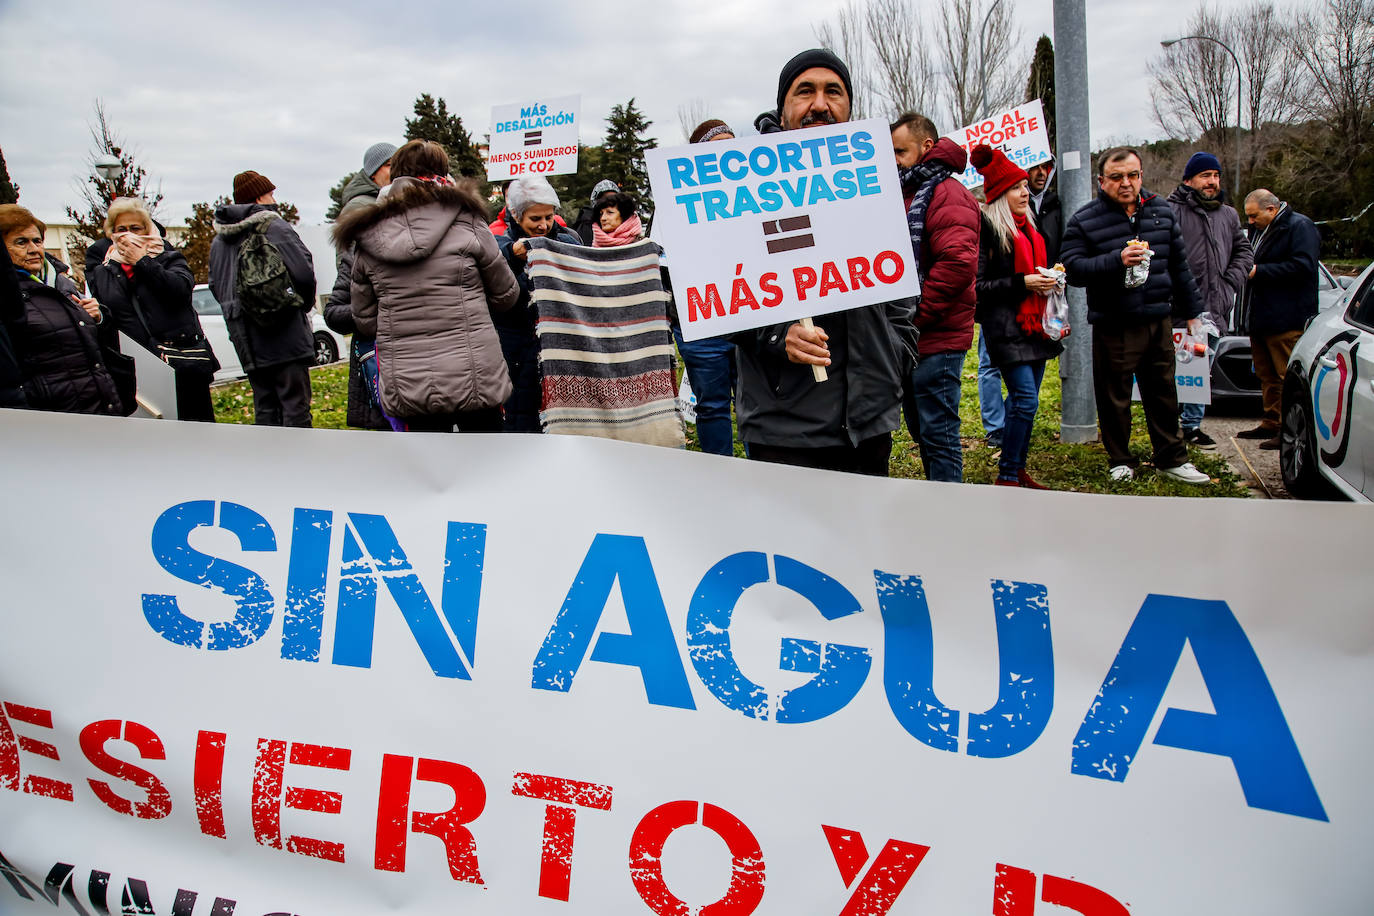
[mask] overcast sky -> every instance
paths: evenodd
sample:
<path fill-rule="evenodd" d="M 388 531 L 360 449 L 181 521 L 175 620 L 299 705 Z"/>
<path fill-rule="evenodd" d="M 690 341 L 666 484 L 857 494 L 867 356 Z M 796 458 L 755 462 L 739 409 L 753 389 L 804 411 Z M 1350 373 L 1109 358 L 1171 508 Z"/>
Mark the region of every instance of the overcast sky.
<path fill-rule="evenodd" d="M 814 45 L 813 27 L 836 9 L 835 0 L 744 0 L 738 3 L 590 0 L 568 3 L 443 3 L 430 0 L 295 2 L 196 3 L 144 0 L 131 4 L 0 0 L 0 146 L 24 204 L 44 220 L 62 221 L 63 206 L 80 202 L 77 187 L 92 149 L 89 131 L 95 97 L 103 98 L 111 121 L 166 196 L 160 214 L 166 222 L 183 222 L 193 203 L 229 193 L 234 173 L 251 167 L 278 185 L 277 197 L 297 204 L 306 223 L 322 222 L 330 188 L 343 174 L 359 168 L 363 149 L 381 139 L 398 142 L 415 97 L 424 91 L 444 98 L 478 139 L 489 129 L 491 107 L 529 97 L 582 94 L 583 142 L 597 143 L 611 105 L 635 96 L 661 145 L 679 145 L 678 106 L 697 97 L 708 101 L 712 115 L 743 126 L 774 103 L 778 71 L 791 54 Z M 1087 0 L 1093 146 L 1112 140 L 1154 138 L 1145 67 L 1161 39 L 1180 35 L 1198 0 L 1155 0 L 1149 3 Z M 1027 49 L 1053 26 L 1051 0 L 1014 0 Z"/>

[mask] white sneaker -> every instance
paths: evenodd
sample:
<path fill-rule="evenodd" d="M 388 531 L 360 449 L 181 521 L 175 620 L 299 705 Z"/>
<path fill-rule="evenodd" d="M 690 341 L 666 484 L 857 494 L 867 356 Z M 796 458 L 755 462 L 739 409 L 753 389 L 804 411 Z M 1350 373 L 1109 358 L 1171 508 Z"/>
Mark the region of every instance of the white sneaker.
<path fill-rule="evenodd" d="M 1196 468 L 1190 463 L 1185 463 L 1177 467 L 1161 469 L 1160 473 L 1179 481 L 1191 484 L 1203 484 L 1210 483 L 1210 478 Z"/>
<path fill-rule="evenodd" d="M 1110 478 L 1114 481 L 1131 481 L 1134 477 L 1133 469 L 1127 465 L 1119 465 L 1110 468 Z"/>

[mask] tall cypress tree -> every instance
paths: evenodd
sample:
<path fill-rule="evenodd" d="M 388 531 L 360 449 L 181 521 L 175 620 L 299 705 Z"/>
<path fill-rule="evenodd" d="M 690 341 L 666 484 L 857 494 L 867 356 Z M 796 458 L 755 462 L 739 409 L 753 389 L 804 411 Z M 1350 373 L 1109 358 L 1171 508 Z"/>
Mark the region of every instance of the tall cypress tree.
<path fill-rule="evenodd" d="M 606 175 L 619 183 L 623 191 L 634 196 L 640 203 L 640 208 L 645 217 L 652 216 L 653 205 L 644 154 L 646 150 L 656 148 L 657 141 L 645 135 L 651 124 L 635 106 L 635 99 L 631 98 L 625 105 L 614 105 L 607 121 L 608 127 L 604 143 L 604 168 Z"/>
<path fill-rule="evenodd" d="M 1050 37 L 1042 35 L 1037 42 L 1031 65 L 1026 91 L 1026 102 L 1037 98 L 1042 99 L 1051 152 L 1056 152 L 1055 90 L 1054 73 L 1055 64 L 1053 46 Z"/>

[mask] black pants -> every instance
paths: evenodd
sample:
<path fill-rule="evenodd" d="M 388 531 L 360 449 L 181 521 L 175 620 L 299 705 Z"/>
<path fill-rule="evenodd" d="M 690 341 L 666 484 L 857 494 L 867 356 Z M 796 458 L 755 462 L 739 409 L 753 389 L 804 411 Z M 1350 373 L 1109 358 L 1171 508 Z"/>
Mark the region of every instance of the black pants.
<path fill-rule="evenodd" d="M 1182 441 L 1178 410 L 1172 325 L 1167 317 L 1146 323 L 1117 326 L 1093 325 L 1092 332 L 1094 388 L 1102 441 L 1110 466 L 1124 465 L 1134 467 L 1136 463 L 1130 452 L 1132 379 L 1139 385 L 1155 466 L 1162 469 L 1177 467 L 1187 461 L 1186 447 Z"/>
<path fill-rule="evenodd" d="M 539 362 L 540 347 L 534 332 L 498 326 L 497 331 L 513 387 L 512 393 L 505 405 L 504 430 L 510 432 L 542 432 L 539 415 L 542 402 L 542 386 Z"/>
<path fill-rule="evenodd" d="M 210 393 L 210 384 L 213 376 L 200 371 L 189 371 L 181 370 L 174 374 L 178 419 L 186 421 L 215 422 L 213 403 Z"/>
<path fill-rule="evenodd" d="M 255 425 L 302 427 L 312 427 L 311 405 L 310 360 L 284 364 L 247 372 L 254 399 Z"/>
<path fill-rule="evenodd" d="M 503 428 L 502 410 L 494 407 L 461 412 L 407 417 L 405 421 L 410 431 L 419 432 L 452 432 L 456 430 L 463 433 L 476 432 L 501 432 Z"/>
<path fill-rule="evenodd" d="M 747 443 L 747 453 L 751 460 L 882 477 L 888 477 L 892 438 L 890 432 L 863 440 L 856 446 L 819 447 L 815 448 L 777 446 L 754 443 Z"/>

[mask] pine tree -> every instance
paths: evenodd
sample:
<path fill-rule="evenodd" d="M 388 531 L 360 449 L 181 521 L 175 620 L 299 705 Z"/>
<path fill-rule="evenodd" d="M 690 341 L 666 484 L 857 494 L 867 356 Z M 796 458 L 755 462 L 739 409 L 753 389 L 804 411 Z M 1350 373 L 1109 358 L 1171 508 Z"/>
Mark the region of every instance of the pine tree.
<path fill-rule="evenodd" d="M 651 124 L 635 106 L 635 99 L 631 98 L 625 105 L 614 105 L 607 120 L 608 127 L 603 147 L 605 151 L 604 166 L 605 176 L 617 181 L 624 192 L 633 195 L 640 203 L 641 213 L 646 219 L 652 215 L 653 207 L 644 152 L 657 146 L 656 140 L 644 136 Z"/>
<path fill-rule="evenodd" d="M 348 183 L 354 178 L 357 173 L 353 172 L 345 175 L 330 189 L 329 195 L 332 202 L 325 215 L 326 222 L 332 222 L 337 219 L 342 208 L 343 202 L 343 192 Z"/>
<path fill-rule="evenodd" d="M 1053 46 L 1050 37 L 1042 35 L 1037 43 L 1033 57 L 1026 90 L 1026 101 L 1041 99 L 1051 152 L 1056 152 L 1055 92 L 1054 71 L 1055 66 Z"/>
<path fill-rule="evenodd" d="M 429 93 L 424 93 L 414 101 L 414 118 L 406 118 L 404 135 L 407 140 L 423 139 L 436 142 L 443 146 L 450 159 L 450 173 L 455 179 L 470 178 L 478 180 L 483 186 L 481 193 L 486 194 L 489 190 L 485 183 L 485 165 L 469 133 L 464 127 L 460 116 L 449 114 L 446 102 L 442 97 L 436 101 Z"/>
<path fill-rule="evenodd" d="M 96 123 L 90 128 L 95 150 L 88 159 L 88 175 L 81 187 L 84 211 L 71 206 L 65 208 L 67 216 L 78 228 L 68 237 L 68 245 L 76 262 L 80 263 L 89 244 L 104 236 L 104 220 L 111 200 L 122 197 L 141 198 L 156 219 L 158 207 L 163 198 L 160 190 L 149 193 L 143 187 L 147 174 L 135 161 L 133 153 L 111 127 L 102 100 L 96 99 L 95 104 Z M 107 155 L 116 157 L 122 165 L 122 172 L 114 179 L 106 179 L 95 173 L 94 164 L 96 159 Z"/>
<path fill-rule="evenodd" d="M 19 188 L 13 184 L 9 175 L 2 151 L 0 149 L 0 204 L 18 203 Z"/>
<path fill-rule="evenodd" d="M 192 216 L 187 222 L 187 232 L 180 249 L 192 271 L 195 283 L 200 284 L 208 282 L 210 248 L 215 234 L 213 227 L 214 213 L 218 208 L 230 204 L 230 198 L 222 196 L 212 204 L 203 202 L 192 204 Z"/>

